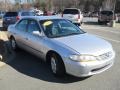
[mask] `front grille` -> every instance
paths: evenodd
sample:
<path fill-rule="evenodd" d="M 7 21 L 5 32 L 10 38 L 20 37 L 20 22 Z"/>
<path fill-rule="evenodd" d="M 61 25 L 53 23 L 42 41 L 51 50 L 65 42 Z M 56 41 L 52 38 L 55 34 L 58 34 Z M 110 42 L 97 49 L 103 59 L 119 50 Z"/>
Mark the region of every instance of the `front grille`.
<path fill-rule="evenodd" d="M 105 60 L 109 59 L 113 56 L 112 52 L 109 52 L 105 53 L 101 55 L 99 55 L 100 59 L 101 60 Z"/>

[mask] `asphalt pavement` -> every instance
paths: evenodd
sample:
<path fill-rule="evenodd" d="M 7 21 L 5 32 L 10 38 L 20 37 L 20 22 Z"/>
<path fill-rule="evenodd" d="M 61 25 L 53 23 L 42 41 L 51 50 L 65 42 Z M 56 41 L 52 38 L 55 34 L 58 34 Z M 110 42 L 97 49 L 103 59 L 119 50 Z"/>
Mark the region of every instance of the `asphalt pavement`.
<path fill-rule="evenodd" d="M 116 29 L 105 25 L 98 25 L 97 23 L 97 19 L 95 18 L 86 18 L 84 19 L 84 23 L 81 27 L 82 29 L 91 34 L 97 35 L 96 36 L 104 39 L 111 43 L 116 53 L 116 56 L 114 66 L 113 66 L 108 70 L 104 72 L 97 75 L 92 76 L 87 78 L 79 78 L 68 75 L 67 75 L 63 78 L 57 78 L 52 75 L 50 71 L 48 66 L 38 58 L 31 54 L 22 50 L 19 51 L 15 53 L 15 57 L 12 61 L 8 62 L 5 66 L 0 68 L 0 90 L 120 90 L 120 29 Z"/>

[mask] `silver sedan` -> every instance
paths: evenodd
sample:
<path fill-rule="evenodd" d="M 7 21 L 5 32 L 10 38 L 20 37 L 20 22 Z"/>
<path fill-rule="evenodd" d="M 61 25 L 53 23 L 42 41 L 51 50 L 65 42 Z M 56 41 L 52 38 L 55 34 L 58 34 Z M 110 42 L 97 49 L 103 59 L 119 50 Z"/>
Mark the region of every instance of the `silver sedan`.
<path fill-rule="evenodd" d="M 19 47 L 39 57 L 46 62 L 48 62 L 50 65 L 51 70 L 53 74 L 57 76 L 61 76 L 65 74 L 66 73 L 79 77 L 84 77 L 89 76 L 100 73 L 108 69 L 113 65 L 114 61 L 115 53 L 110 43 L 93 35 L 87 33 L 82 30 L 78 27 L 73 24 L 68 20 L 59 17 L 47 16 L 33 16 L 31 17 L 25 17 L 20 20 L 14 25 L 10 25 L 8 29 L 8 37 L 11 43 L 13 50 L 17 50 L 18 48 Z"/>

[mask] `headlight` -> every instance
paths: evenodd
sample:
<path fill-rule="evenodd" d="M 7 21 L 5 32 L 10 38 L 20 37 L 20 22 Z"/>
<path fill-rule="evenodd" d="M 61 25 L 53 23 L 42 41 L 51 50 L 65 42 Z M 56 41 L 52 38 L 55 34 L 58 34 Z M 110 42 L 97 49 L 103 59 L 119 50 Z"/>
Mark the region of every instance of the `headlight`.
<path fill-rule="evenodd" d="M 91 55 L 70 55 L 69 58 L 74 61 L 81 62 L 88 62 L 95 61 L 99 60 L 99 58 Z"/>

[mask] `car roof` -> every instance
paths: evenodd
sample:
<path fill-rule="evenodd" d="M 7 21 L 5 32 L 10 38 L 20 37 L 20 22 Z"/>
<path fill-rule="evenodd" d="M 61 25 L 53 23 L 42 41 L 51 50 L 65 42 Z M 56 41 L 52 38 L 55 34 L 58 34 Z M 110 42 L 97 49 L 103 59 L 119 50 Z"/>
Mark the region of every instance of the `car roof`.
<path fill-rule="evenodd" d="M 38 21 L 42 20 L 55 19 L 64 19 L 58 16 L 26 16 L 21 19 L 34 19 Z"/>
<path fill-rule="evenodd" d="M 63 10 L 70 9 L 79 10 L 81 9 L 75 8 L 66 8 Z"/>
<path fill-rule="evenodd" d="M 20 12 L 35 12 L 32 10 L 19 10 L 21 11 L 17 11 Z"/>
<path fill-rule="evenodd" d="M 102 10 L 99 12 L 113 12 L 113 10 Z"/>

